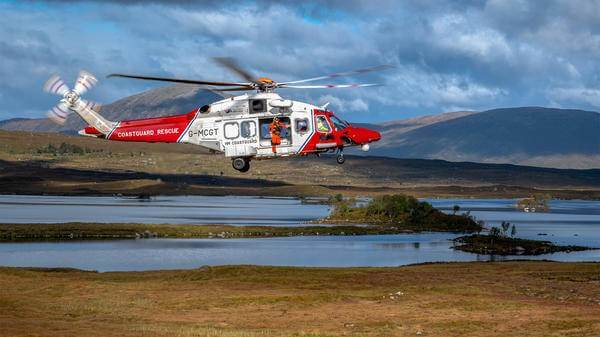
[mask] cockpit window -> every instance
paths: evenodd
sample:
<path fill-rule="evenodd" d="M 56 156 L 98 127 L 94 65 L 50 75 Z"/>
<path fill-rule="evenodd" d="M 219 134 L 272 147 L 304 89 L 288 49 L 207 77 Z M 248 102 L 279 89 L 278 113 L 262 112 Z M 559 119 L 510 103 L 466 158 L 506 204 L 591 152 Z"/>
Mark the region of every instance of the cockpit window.
<path fill-rule="evenodd" d="M 330 133 L 331 131 L 331 127 L 327 121 L 326 117 L 321 115 L 316 117 L 316 130 L 322 133 Z"/>
<path fill-rule="evenodd" d="M 347 127 L 348 127 L 348 123 L 340 119 L 333 115 L 330 115 L 330 118 L 334 125 L 337 130 L 341 130 Z"/>

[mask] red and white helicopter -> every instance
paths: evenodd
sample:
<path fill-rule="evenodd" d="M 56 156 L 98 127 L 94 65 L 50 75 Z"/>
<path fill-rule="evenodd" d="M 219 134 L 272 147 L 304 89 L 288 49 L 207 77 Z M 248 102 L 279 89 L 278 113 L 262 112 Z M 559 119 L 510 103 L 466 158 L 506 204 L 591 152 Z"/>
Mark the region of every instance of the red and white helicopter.
<path fill-rule="evenodd" d="M 243 78 L 246 82 L 219 82 L 118 74 L 107 76 L 200 85 L 219 94 L 225 99 L 201 107 L 186 114 L 115 122 L 107 120 L 98 113 L 100 105 L 80 98 L 83 94 L 93 87 L 98 81 L 93 75 L 85 71 L 80 72 L 73 89 L 69 88 L 58 75 L 54 75 L 44 84 L 44 90 L 62 96 L 60 102 L 48 112 L 48 117 L 59 124 L 63 124 L 71 111 L 77 114 L 90 125 L 78 132 L 82 135 L 120 141 L 143 142 L 191 143 L 219 152 L 232 159 L 232 167 L 241 172 L 248 172 L 251 159 L 270 159 L 282 157 L 337 152 L 337 163 L 344 164 L 343 148 L 350 146 L 359 146 L 365 151 L 369 151 L 369 143 L 380 140 L 380 133 L 366 128 L 356 127 L 338 117 L 325 106 L 319 106 L 283 98 L 273 91 L 280 88 L 312 89 L 317 88 L 352 88 L 373 86 L 377 84 L 345 84 L 305 85 L 306 82 L 355 75 L 390 68 L 386 65 L 294 81 L 278 82 L 266 77 L 257 78 L 241 68 L 230 58 L 215 58 L 217 62 Z M 240 96 L 227 96 L 226 91 L 254 91 Z"/>

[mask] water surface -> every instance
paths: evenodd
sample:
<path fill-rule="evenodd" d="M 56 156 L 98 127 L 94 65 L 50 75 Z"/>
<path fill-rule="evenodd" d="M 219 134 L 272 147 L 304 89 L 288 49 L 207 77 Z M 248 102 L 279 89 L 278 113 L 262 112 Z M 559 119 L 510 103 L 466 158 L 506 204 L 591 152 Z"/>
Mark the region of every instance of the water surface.
<path fill-rule="evenodd" d="M 124 223 L 139 223 L 158 224 L 162 223 L 183 224 L 276 225 L 294 226 L 302 225 L 308 221 L 320 218 L 329 214 L 329 205 L 302 204 L 300 200 L 293 198 L 271 198 L 228 196 L 161 196 L 146 200 L 117 197 L 57 196 L 40 196 L 0 195 L 0 214 L 4 223 L 54 223 L 77 222 Z"/>
<path fill-rule="evenodd" d="M 16 243 L 0 244 L 0 265 L 8 266 L 67 267 L 91 270 L 114 271 L 171 269 L 194 268 L 206 265 L 218 265 L 241 264 L 326 267 L 395 266 L 427 262 L 462 261 L 487 261 L 491 259 L 508 259 L 520 257 L 496 257 L 467 253 L 451 249 L 451 241 L 455 234 L 425 233 L 419 234 L 318 237 L 263 238 L 259 239 L 149 239 L 91 242 L 31 243 Z M 534 259 L 549 259 L 561 261 L 600 261 L 600 251 L 580 252 L 555 254 L 530 257 Z"/>
<path fill-rule="evenodd" d="M 433 206 L 451 213 L 453 205 L 459 205 L 461 209 L 459 213 L 467 211 L 478 219 L 484 221 L 487 227 L 499 227 L 502 221 L 507 221 L 517 226 L 517 236 L 522 238 L 538 240 L 545 240 L 564 245 L 576 245 L 600 247 L 600 201 L 560 200 L 554 200 L 550 202 L 550 213 L 526 213 L 515 209 L 517 199 L 427 199 Z"/>
<path fill-rule="evenodd" d="M 547 259 L 559 261 L 600 261 L 600 250 L 566 253 L 558 253 L 533 257 L 527 256 L 499 257 L 479 255 L 453 250 L 451 240 L 461 234 L 443 233 L 421 233 L 379 236 L 324 236 L 248 239 L 151 239 L 108 241 L 9 243 L 0 244 L 0 266 L 69 267 L 89 270 L 112 271 L 193 268 L 205 265 L 240 264 L 335 267 L 374 266 L 393 266 L 429 262 L 462 261 L 486 261 L 492 259 Z M 221 197 L 159 197 L 149 202 L 112 197 L 66 197 L 0 196 L 0 213 L 7 222 L 67 222 L 72 221 L 170 223 L 211 223 L 285 225 L 302 225 L 305 221 L 328 215 L 328 207 L 323 205 L 303 205 L 299 200 L 288 198 Z M 548 240 L 556 243 L 600 247 L 600 201 L 553 201 L 551 205 L 552 213 L 525 213 L 514 210 L 516 200 L 502 199 L 430 199 L 431 204 L 451 213 L 454 204 L 461 206 L 461 212 L 469 211 L 489 227 L 506 220 L 516 225 L 518 237 Z"/>

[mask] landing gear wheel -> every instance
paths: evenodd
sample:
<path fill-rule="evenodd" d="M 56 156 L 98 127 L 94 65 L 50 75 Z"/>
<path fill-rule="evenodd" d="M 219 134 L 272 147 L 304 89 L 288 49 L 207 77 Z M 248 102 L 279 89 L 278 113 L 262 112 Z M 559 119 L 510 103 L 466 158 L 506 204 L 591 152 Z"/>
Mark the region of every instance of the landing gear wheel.
<path fill-rule="evenodd" d="M 239 157 L 241 158 L 237 158 L 233 159 L 232 164 L 233 168 L 239 171 L 240 172 L 246 172 L 249 170 L 250 166 L 250 162 L 248 159 Z"/>
<path fill-rule="evenodd" d="M 344 164 L 345 160 L 345 158 L 343 154 L 341 153 L 339 154 L 338 154 L 336 158 L 336 162 L 341 165 L 342 164 Z"/>
<path fill-rule="evenodd" d="M 240 172 L 244 173 L 249 171 L 250 167 L 250 163 L 248 162 L 247 162 L 245 167 L 243 169 L 239 170 Z"/>

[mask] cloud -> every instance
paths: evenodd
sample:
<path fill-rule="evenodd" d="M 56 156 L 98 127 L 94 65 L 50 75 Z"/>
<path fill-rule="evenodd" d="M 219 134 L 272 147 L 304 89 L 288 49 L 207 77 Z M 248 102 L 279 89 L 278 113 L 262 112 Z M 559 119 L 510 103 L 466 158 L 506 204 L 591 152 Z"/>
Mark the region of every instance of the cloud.
<path fill-rule="evenodd" d="M 60 73 L 69 84 L 81 68 L 99 75 L 100 84 L 90 92 L 88 98 L 106 103 L 161 84 L 128 80 L 105 80 L 104 76 L 113 72 L 163 75 L 212 80 L 233 80 L 238 78 L 210 61 L 213 56 L 233 56 L 257 76 L 268 76 L 280 81 L 304 78 L 380 64 L 396 64 L 397 69 L 344 79 L 335 79 L 334 83 L 374 82 L 386 84 L 381 87 L 361 89 L 282 90 L 281 95 L 311 102 L 321 102 L 326 99 L 350 120 L 371 121 L 434 113 L 458 107 L 473 110 L 515 105 L 558 105 L 575 108 L 594 109 L 598 108 L 597 93 L 600 88 L 600 6 L 598 1 L 443 1 L 302 1 L 233 1 L 45 1 L 0 3 L 3 21 L 0 31 L 0 77 L 0 118 L 43 116 L 45 110 L 54 104 L 56 98 L 41 92 L 40 87 L 53 72 Z M 64 20 L 72 15 L 78 20 Z"/>
<path fill-rule="evenodd" d="M 337 111 L 341 113 L 354 112 L 364 112 L 368 111 L 369 107 L 367 103 L 362 99 L 359 98 L 348 100 L 343 99 L 333 95 L 325 95 L 318 98 L 317 100 L 319 107 L 329 103 L 328 109 Z"/>
<path fill-rule="evenodd" d="M 560 104 L 562 107 L 566 104 L 571 104 L 574 102 L 584 102 L 595 108 L 600 109 L 600 88 L 593 88 L 578 87 L 574 88 L 555 88 L 550 90 L 547 94 L 548 99 L 556 104 Z"/>

